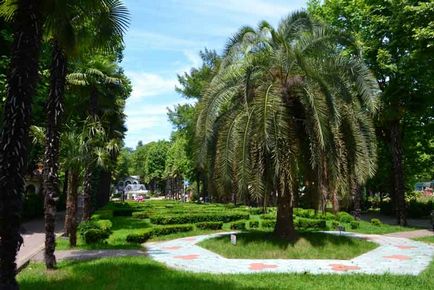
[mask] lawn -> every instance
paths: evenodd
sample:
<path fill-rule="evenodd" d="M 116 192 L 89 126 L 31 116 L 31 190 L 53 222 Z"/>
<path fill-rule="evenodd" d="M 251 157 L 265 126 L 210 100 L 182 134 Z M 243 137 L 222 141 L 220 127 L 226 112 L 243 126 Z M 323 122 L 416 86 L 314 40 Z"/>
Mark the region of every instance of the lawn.
<path fill-rule="evenodd" d="M 228 258 L 277 259 L 350 259 L 374 249 L 379 245 L 368 241 L 360 239 L 321 233 L 309 232 L 301 232 L 296 240 L 291 243 L 280 239 L 273 236 L 271 232 L 259 232 L 243 233 L 237 234 L 237 242 L 235 246 L 231 244 L 229 236 L 224 236 L 202 241 L 199 245 L 205 248 Z"/>
<path fill-rule="evenodd" d="M 414 239 L 416 240 L 429 243 L 434 244 L 434 234 L 431 236 L 430 236 L 419 238 Z"/>
<path fill-rule="evenodd" d="M 423 273 L 417 277 L 411 276 L 373 275 L 320 275 L 298 274 L 262 274 L 240 275 L 223 275 L 197 274 L 173 270 L 166 267 L 145 257 L 132 257 L 128 258 L 108 258 L 90 261 L 72 262 L 60 262 L 57 271 L 47 271 L 41 263 L 36 264 L 32 263 L 18 275 L 18 280 L 22 290 L 42 289 L 47 290 L 80 290 L 84 289 L 101 290 L 114 290 L 175 289 L 179 290 L 186 289 L 205 290 L 222 289 L 346 289 L 350 287 L 354 290 L 360 289 L 365 290 L 384 289 L 389 290 L 402 289 L 411 290 L 434 289 L 434 263 Z"/>

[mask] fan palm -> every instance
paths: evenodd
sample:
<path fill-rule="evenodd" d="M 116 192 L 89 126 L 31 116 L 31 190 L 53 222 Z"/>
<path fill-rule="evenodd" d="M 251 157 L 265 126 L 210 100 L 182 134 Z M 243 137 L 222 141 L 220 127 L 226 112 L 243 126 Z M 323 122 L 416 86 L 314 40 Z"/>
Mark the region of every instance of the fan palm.
<path fill-rule="evenodd" d="M 212 81 L 203 99 L 199 104 L 200 110 L 196 135 L 200 145 L 197 150 L 198 163 L 203 167 L 211 164 L 219 191 L 224 193 L 230 190 L 241 196 L 250 194 L 257 198 L 272 194 L 277 195 L 277 222 L 274 230 L 276 235 L 288 239 L 295 236 L 292 213 L 295 193 L 299 187 L 299 179 L 309 183 L 310 194 L 316 202 L 329 191 L 345 192 L 355 181 L 362 183 L 375 172 L 376 144 L 371 115 L 376 111 L 377 86 L 375 80 L 357 55 L 345 55 L 343 49 L 352 44 L 350 40 L 311 20 L 305 12 L 297 12 L 283 19 L 276 30 L 264 21 L 257 28 L 245 27 L 229 41 L 220 71 Z"/>
<path fill-rule="evenodd" d="M 22 195 L 24 184 L 23 178 L 26 167 L 27 149 L 26 145 L 31 117 L 31 107 L 32 99 L 35 93 L 38 77 L 38 65 L 42 36 L 43 15 L 41 13 L 41 1 L 27 0 L 17 1 L 0 1 L 0 13 L 9 15 L 13 22 L 13 41 L 11 49 L 11 59 L 9 67 L 7 94 L 3 114 L 4 119 L 0 139 L 0 192 L 0 289 L 19 289 L 15 279 L 16 273 L 16 267 L 15 260 L 17 252 L 23 242 L 20 233 L 20 219 L 22 207 Z"/>

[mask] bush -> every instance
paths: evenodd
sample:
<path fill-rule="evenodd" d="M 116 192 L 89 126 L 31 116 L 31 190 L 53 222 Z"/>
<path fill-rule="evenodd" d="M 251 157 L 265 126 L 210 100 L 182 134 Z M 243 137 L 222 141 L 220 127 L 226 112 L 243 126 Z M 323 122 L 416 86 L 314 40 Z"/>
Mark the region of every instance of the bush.
<path fill-rule="evenodd" d="M 246 222 L 244 221 L 240 221 L 232 223 L 231 222 L 230 228 L 233 230 L 244 230 L 246 227 Z"/>
<path fill-rule="evenodd" d="M 337 218 L 333 213 L 327 212 L 325 214 L 321 216 L 322 219 L 331 220 L 336 220 Z"/>
<path fill-rule="evenodd" d="M 100 229 L 90 229 L 86 231 L 85 231 L 83 235 L 83 237 L 85 241 L 86 244 L 92 244 L 101 242 L 108 238 L 111 235 L 108 232 Z"/>
<path fill-rule="evenodd" d="M 276 215 L 274 214 L 263 214 L 259 216 L 261 217 L 259 218 L 266 220 L 276 220 Z"/>
<path fill-rule="evenodd" d="M 337 217 L 340 222 L 346 223 L 350 223 L 355 220 L 353 216 L 346 212 L 341 211 L 343 212 L 337 212 Z"/>
<path fill-rule="evenodd" d="M 85 232 L 92 229 L 100 229 L 96 222 L 91 220 L 89 221 L 85 221 L 81 222 L 78 226 L 78 231 L 80 235 L 84 237 Z"/>
<path fill-rule="evenodd" d="M 261 222 L 261 226 L 264 228 L 274 228 L 276 224 L 276 221 L 272 220 L 265 220 Z"/>
<path fill-rule="evenodd" d="M 332 221 L 332 228 L 335 229 L 339 226 L 340 226 L 340 223 L 337 221 Z"/>
<path fill-rule="evenodd" d="M 149 212 L 141 211 L 139 212 L 134 212 L 132 213 L 132 217 L 139 219 L 146 219 L 150 217 L 150 216 Z"/>
<path fill-rule="evenodd" d="M 382 224 L 380 220 L 375 218 L 372 218 L 374 219 L 370 219 L 372 220 L 370 221 L 372 225 L 377 226 L 381 226 Z"/>
<path fill-rule="evenodd" d="M 207 229 L 214 230 L 218 230 L 222 229 L 223 225 L 223 222 L 201 222 L 196 224 L 196 228 L 204 230 Z"/>
<path fill-rule="evenodd" d="M 294 215 L 298 217 L 311 218 L 315 218 L 316 214 L 315 215 L 315 210 L 311 209 L 295 208 L 294 211 Z"/>
<path fill-rule="evenodd" d="M 255 215 L 259 215 L 264 213 L 262 208 L 250 208 L 249 211 L 250 214 Z"/>
<path fill-rule="evenodd" d="M 130 208 L 117 208 L 119 209 L 114 209 L 113 212 L 113 217 L 124 216 L 128 216 L 126 217 L 132 216 L 133 210 Z"/>
<path fill-rule="evenodd" d="M 306 229 L 324 229 L 327 227 L 326 222 L 325 220 L 312 219 L 304 218 L 299 218 L 295 220 L 295 226 L 299 228 Z"/>
<path fill-rule="evenodd" d="M 358 221 L 353 221 L 350 223 L 351 229 L 358 229 L 360 226 L 360 222 Z"/>
<path fill-rule="evenodd" d="M 252 230 L 253 229 L 259 228 L 259 221 L 249 221 L 249 226 Z"/>
<path fill-rule="evenodd" d="M 111 234 L 112 222 L 109 220 L 99 220 L 95 222 L 96 224 L 99 228 L 100 229 L 110 234 Z"/>
<path fill-rule="evenodd" d="M 200 214 L 202 213 L 194 214 L 167 215 L 160 215 L 151 217 L 151 223 L 156 224 L 164 225 L 171 224 L 185 224 L 189 223 L 210 222 L 221 222 L 225 223 L 249 218 L 249 213 L 233 212 L 235 213 L 214 213 Z"/>
<path fill-rule="evenodd" d="M 113 217 L 112 212 L 112 210 L 99 210 L 95 212 L 96 213 L 92 215 L 91 220 L 98 220 L 105 219 L 109 219 Z"/>
<path fill-rule="evenodd" d="M 152 231 L 152 236 L 158 236 L 171 234 L 175 233 L 192 231 L 193 229 L 193 225 L 171 225 L 169 226 L 158 226 L 153 228 Z"/>
<path fill-rule="evenodd" d="M 127 235 L 126 241 L 130 243 L 138 243 L 140 244 L 145 242 L 151 238 L 152 236 L 152 229 L 149 229 L 141 233 L 139 233 L 131 234 Z"/>

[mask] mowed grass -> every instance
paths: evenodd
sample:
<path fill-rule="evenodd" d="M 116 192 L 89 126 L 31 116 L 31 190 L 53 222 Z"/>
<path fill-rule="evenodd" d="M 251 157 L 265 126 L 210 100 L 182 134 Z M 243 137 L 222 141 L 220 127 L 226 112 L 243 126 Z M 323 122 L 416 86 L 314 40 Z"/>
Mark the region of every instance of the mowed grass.
<path fill-rule="evenodd" d="M 224 236 L 210 239 L 203 241 L 199 244 L 202 247 L 217 253 L 228 258 L 286 259 L 350 259 L 366 252 L 374 249 L 379 245 L 360 239 L 321 233 L 317 232 L 303 232 L 298 234 L 298 238 L 292 242 L 285 241 L 272 235 L 272 232 L 258 232 L 242 233 L 237 234 L 237 241 L 236 245 L 232 245 L 230 241 L 230 236 Z"/>
<path fill-rule="evenodd" d="M 350 224 L 344 224 L 346 231 L 361 233 L 368 234 L 385 234 L 397 232 L 399 232 L 417 230 L 421 228 L 410 227 L 406 227 L 395 225 L 382 224 L 379 226 L 373 225 L 369 222 L 365 221 L 360 221 L 359 220 L 360 224 L 359 228 L 355 229 L 351 229 Z"/>
<path fill-rule="evenodd" d="M 415 240 L 429 243 L 434 244 L 434 234 L 431 236 L 424 237 L 418 238 L 415 239 Z"/>
<path fill-rule="evenodd" d="M 275 274 L 225 275 L 197 274 L 169 269 L 163 265 L 144 257 L 131 257 L 127 258 L 109 258 L 89 261 L 73 262 L 60 262 L 57 271 L 47 271 L 41 263 L 36 264 L 32 263 L 18 275 L 18 280 L 22 290 L 81 290 L 85 289 L 100 290 L 137 290 L 156 289 L 160 290 L 171 289 L 181 290 L 186 289 L 205 290 L 238 289 L 294 289 L 298 290 L 313 289 L 332 289 L 375 290 L 379 289 L 390 290 L 402 289 L 413 290 L 434 289 L 434 264 L 433 262 L 425 272 L 418 276 L 370 275 L 320 275 L 298 274 Z"/>

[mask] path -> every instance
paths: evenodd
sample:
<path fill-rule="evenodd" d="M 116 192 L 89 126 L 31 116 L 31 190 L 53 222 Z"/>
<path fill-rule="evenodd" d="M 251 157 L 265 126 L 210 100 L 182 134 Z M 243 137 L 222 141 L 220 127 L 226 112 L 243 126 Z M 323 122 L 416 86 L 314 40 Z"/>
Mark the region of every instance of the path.
<path fill-rule="evenodd" d="M 337 274 L 350 273 L 377 274 L 418 275 L 429 265 L 434 256 L 434 246 L 404 238 L 376 235 L 348 233 L 342 233 L 353 238 L 363 238 L 379 244 L 378 248 L 349 260 L 303 259 L 228 259 L 198 246 L 197 243 L 203 240 L 223 235 L 227 235 L 231 233 L 223 233 L 184 238 L 168 241 L 151 243 L 147 243 L 148 255 L 155 260 L 165 264 L 170 267 L 177 269 L 200 273 L 222 273 L 226 274 L 241 273 L 255 273 L 262 272 L 285 273 Z M 327 232 L 331 234 L 340 234 L 337 232 Z"/>
<path fill-rule="evenodd" d="M 405 238 L 410 239 L 425 237 L 430 236 L 434 236 L 434 232 L 430 230 L 416 230 L 412 231 L 408 231 L 385 234 L 385 236 L 401 238 Z"/>
<path fill-rule="evenodd" d="M 110 249 L 106 250 L 64 250 L 55 252 L 56 258 L 58 260 L 72 259 L 73 260 L 86 260 L 99 258 L 114 257 L 127 257 L 140 256 L 144 256 L 147 254 L 142 250 L 131 250 L 123 249 L 115 250 Z M 34 261 L 38 261 L 40 262 L 44 260 L 43 253 L 39 253 L 31 259 Z"/>
<path fill-rule="evenodd" d="M 17 268 L 20 269 L 34 256 L 40 252 L 44 249 L 45 239 L 45 229 L 44 218 L 33 220 L 22 224 L 22 235 L 24 242 L 19 251 L 17 255 Z M 56 216 L 56 234 L 61 234 L 63 230 L 64 212 L 59 212 Z"/>

